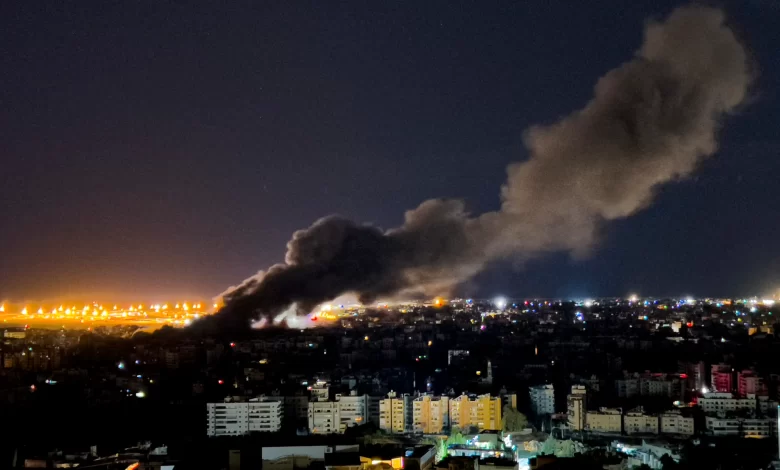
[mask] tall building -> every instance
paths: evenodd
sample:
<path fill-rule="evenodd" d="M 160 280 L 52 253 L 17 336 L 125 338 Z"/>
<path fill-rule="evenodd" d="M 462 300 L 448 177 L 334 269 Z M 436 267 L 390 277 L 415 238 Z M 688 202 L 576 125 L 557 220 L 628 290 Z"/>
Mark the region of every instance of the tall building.
<path fill-rule="evenodd" d="M 554 386 L 550 384 L 530 387 L 529 392 L 531 403 L 533 413 L 537 416 L 548 415 L 555 413 L 555 405 Z"/>
<path fill-rule="evenodd" d="M 309 398 L 304 395 L 293 395 L 283 397 L 285 420 L 297 426 L 300 422 L 308 420 L 308 410 Z"/>
<path fill-rule="evenodd" d="M 308 403 L 308 423 L 309 431 L 314 434 L 330 434 L 342 432 L 341 427 L 340 407 L 338 402 L 322 401 L 313 401 Z"/>
<path fill-rule="evenodd" d="M 488 394 L 480 395 L 475 397 L 464 394 L 449 400 L 450 408 L 450 421 L 452 428 L 466 429 L 473 426 L 481 430 L 501 430 L 501 401 L 500 397 L 492 397 Z"/>
<path fill-rule="evenodd" d="M 426 434 L 436 434 L 444 432 L 449 426 L 449 398 L 445 396 L 437 397 L 425 394 L 415 398 L 413 402 L 413 428 L 414 432 Z"/>
<path fill-rule="evenodd" d="M 353 391 L 349 396 L 337 394 L 335 398 L 338 403 L 341 427 L 340 433 L 348 427 L 365 424 L 368 422 L 368 410 L 369 412 L 368 395 L 363 395 L 359 396 Z"/>
<path fill-rule="evenodd" d="M 502 406 L 502 411 L 504 406 L 508 406 L 513 409 L 517 409 L 517 394 L 508 392 L 506 389 L 502 388 L 503 389 L 499 392 L 499 396 L 501 400 Z"/>
<path fill-rule="evenodd" d="M 586 425 L 586 387 L 579 385 L 573 385 L 571 392 L 567 398 L 567 416 L 569 428 L 572 430 L 581 431 L 585 429 Z"/>
<path fill-rule="evenodd" d="M 711 385 L 712 391 L 717 392 L 731 393 L 733 389 L 733 372 L 731 366 L 724 364 L 713 364 L 711 367 Z"/>
<path fill-rule="evenodd" d="M 207 403 L 207 435 L 211 437 L 218 436 L 234 436 L 245 435 L 251 432 L 280 432 L 283 415 L 283 403 L 278 400 L 270 400 L 262 397 L 245 402 Z"/>
<path fill-rule="evenodd" d="M 686 387 L 690 390 L 694 390 L 698 391 L 707 386 L 705 374 L 705 365 L 703 361 L 695 362 L 684 362 L 680 361 L 678 364 L 678 370 L 683 377 L 687 380 Z"/>
<path fill-rule="evenodd" d="M 379 428 L 387 432 L 399 434 L 412 430 L 413 415 L 412 397 L 407 394 L 398 397 L 396 393 L 391 391 L 385 399 L 380 400 L 379 405 Z"/>
<path fill-rule="evenodd" d="M 762 378 L 758 376 L 754 370 L 744 370 L 737 373 L 737 386 L 738 394 L 741 398 L 750 395 L 764 396 L 768 395 L 768 390 Z"/>
<path fill-rule="evenodd" d="M 368 416 L 369 422 L 373 423 L 379 429 L 380 421 L 380 402 L 382 399 L 381 397 L 373 396 L 368 396 Z"/>

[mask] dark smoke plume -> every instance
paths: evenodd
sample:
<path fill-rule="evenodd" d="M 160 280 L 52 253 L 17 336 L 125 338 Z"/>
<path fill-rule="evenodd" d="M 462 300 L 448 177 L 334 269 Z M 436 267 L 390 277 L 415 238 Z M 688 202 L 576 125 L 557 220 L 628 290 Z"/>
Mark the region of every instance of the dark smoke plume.
<path fill-rule="evenodd" d="M 526 259 L 546 252 L 565 251 L 577 256 L 586 255 L 597 241 L 598 228 L 606 221 L 627 217 L 650 205 L 659 185 L 689 176 L 701 160 L 717 151 L 716 135 L 722 118 L 745 100 L 751 77 L 746 50 L 727 26 L 722 10 L 691 5 L 676 10 L 663 22 L 650 22 L 645 29 L 644 42 L 634 58 L 598 79 L 591 102 L 554 124 L 534 126 L 524 134 L 530 159 L 509 165 L 507 181 L 501 189 L 501 210 L 471 217 L 460 200 L 428 200 L 406 214 L 404 225 L 386 232 L 336 216 L 326 217 L 295 233 L 287 246 L 286 263 L 275 265 L 222 294 L 226 304 L 220 315 L 249 319 L 272 317 L 293 306 L 303 313 L 344 293 L 356 293 L 363 302 L 406 293 L 443 294 L 482 270 L 488 262 L 501 258 Z"/>

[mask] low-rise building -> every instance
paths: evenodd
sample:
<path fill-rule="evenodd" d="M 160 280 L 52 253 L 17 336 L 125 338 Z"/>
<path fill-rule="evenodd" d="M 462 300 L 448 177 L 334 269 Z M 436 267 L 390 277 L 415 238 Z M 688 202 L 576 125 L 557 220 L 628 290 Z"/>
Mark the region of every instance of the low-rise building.
<path fill-rule="evenodd" d="M 682 416 L 682 414 L 678 411 L 669 411 L 660 415 L 660 430 L 662 434 L 673 434 L 691 436 L 694 434 L 694 418 Z"/>
<path fill-rule="evenodd" d="M 754 418 L 728 417 L 706 416 L 705 421 L 706 431 L 713 436 L 722 437 L 766 438 L 774 436 L 775 427 L 777 426 L 777 420 L 770 418 Z"/>
<path fill-rule="evenodd" d="M 704 394 L 698 401 L 699 405 L 705 413 L 714 413 L 733 412 L 739 410 L 756 411 L 758 406 L 758 401 L 755 395 L 751 395 L 744 398 L 738 398 L 729 392 L 713 392 Z"/>
<path fill-rule="evenodd" d="M 645 414 L 642 408 L 640 406 L 638 409 L 630 411 L 623 416 L 623 429 L 626 434 L 659 434 L 659 420 L 658 416 Z"/>
<path fill-rule="evenodd" d="M 622 429 L 622 410 L 619 408 L 609 409 L 611 408 L 601 408 L 597 411 L 588 411 L 586 418 L 586 430 L 593 432 L 614 433 L 621 433 Z"/>

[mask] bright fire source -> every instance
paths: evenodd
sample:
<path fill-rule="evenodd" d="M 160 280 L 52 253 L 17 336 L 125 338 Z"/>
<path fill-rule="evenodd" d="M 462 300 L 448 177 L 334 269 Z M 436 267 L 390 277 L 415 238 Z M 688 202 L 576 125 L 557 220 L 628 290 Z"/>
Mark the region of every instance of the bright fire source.
<path fill-rule="evenodd" d="M 86 328 L 102 324 L 132 324 L 153 329 L 166 325 L 177 327 L 186 326 L 203 316 L 212 314 L 219 310 L 215 307 L 203 311 L 202 306 L 210 307 L 212 303 L 200 302 L 180 302 L 176 308 L 168 308 L 168 304 L 146 304 L 142 303 L 122 304 L 109 302 L 103 303 L 94 302 L 88 303 L 43 305 L 15 305 L 7 302 L 0 305 L 0 317 L 5 324 L 29 324 L 33 327 L 51 327 Z"/>

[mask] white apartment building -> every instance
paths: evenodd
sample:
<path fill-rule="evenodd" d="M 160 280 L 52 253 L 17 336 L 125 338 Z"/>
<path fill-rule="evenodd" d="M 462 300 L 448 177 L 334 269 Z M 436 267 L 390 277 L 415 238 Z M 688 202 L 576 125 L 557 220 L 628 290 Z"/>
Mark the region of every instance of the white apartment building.
<path fill-rule="evenodd" d="M 714 436 L 724 436 L 754 438 L 767 438 L 773 436 L 777 421 L 772 418 L 723 418 L 711 416 L 705 417 L 705 424 L 707 432 Z"/>
<path fill-rule="evenodd" d="M 325 434 L 342 433 L 341 426 L 340 408 L 338 402 L 322 401 L 314 401 L 308 403 L 308 423 L 309 431 L 314 434 Z"/>
<path fill-rule="evenodd" d="M 339 406 L 339 411 L 341 428 L 340 432 L 344 432 L 347 427 L 356 426 L 368 423 L 368 412 L 369 404 L 367 395 L 363 395 L 359 396 L 353 393 L 349 395 L 343 395 L 337 394 L 335 398 Z"/>
<path fill-rule="evenodd" d="M 555 411 L 555 402 L 554 389 L 553 385 L 541 385 L 537 386 L 529 387 L 529 392 L 533 413 L 537 416 L 553 414 Z"/>
<path fill-rule="evenodd" d="M 220 436 L 234 436 L 245 435 L 251 432 L 276 432 L 280 430 L 283 416 L 283 403 L 278 400 L 272 400 L 261 397 L 244 402 L 207 403 L 207 435 L 211 437 Z"/>
<path fill-rule="evenodd" d="M 327 383 L 323 381 L 318 381 L 310 388 L 311 397 L 311 401 L 329 401 L 329 387 Z"/>
<path fill-rule="evenodd" d="M 699 405 L 705 413 L 730 412 L 740 410 L 748 410 L 755 411 L 758 405 L 758 401 L 755 395 L 750 395 L 745 398 L 736 398 L 732 393 L 724 392 L 705 393 L 698 401 Z"/>
<path fill-rule="evenodd" d="M 662 434 L 674 434 L 692 436 L 694 433 L 694 417 L 683 417 L 679 411 L 669 411 L 660 415 L 660 429 Z"/>
<path fill-rule="evenodd" d="M 622 429 L 622 409 L 618 408 L 611 409 L 609 408 L 600 408 L 599 411 L 588 411 L 586 414 L 586 430 L 593 432 L 616 433 L 621 433 Z"/>
<path fill-rule="evenodd" d="M 581 431 L 585 429 L 586 425 L 586 387 L 579 385 L 573 385 L 571 392 L 567 398 L 567 417 L 569 428 L 573 430 Z"/>
<path fill-rule="evenodd" d="M 415 398 L 413 402 L 413 429 L 415 433 L 432 434 L 442 433 L 450 425 L 449 412 L 449 398 L 445 396 L 432 396 L 427 394 Z"/>
<path fill-rule="evenodd" d="M 659 434 L 659 420 L 658 416 L 644 414 L 642 408 L 626 413 L 623 417 L 624 432 L 627 434 Z"/>

